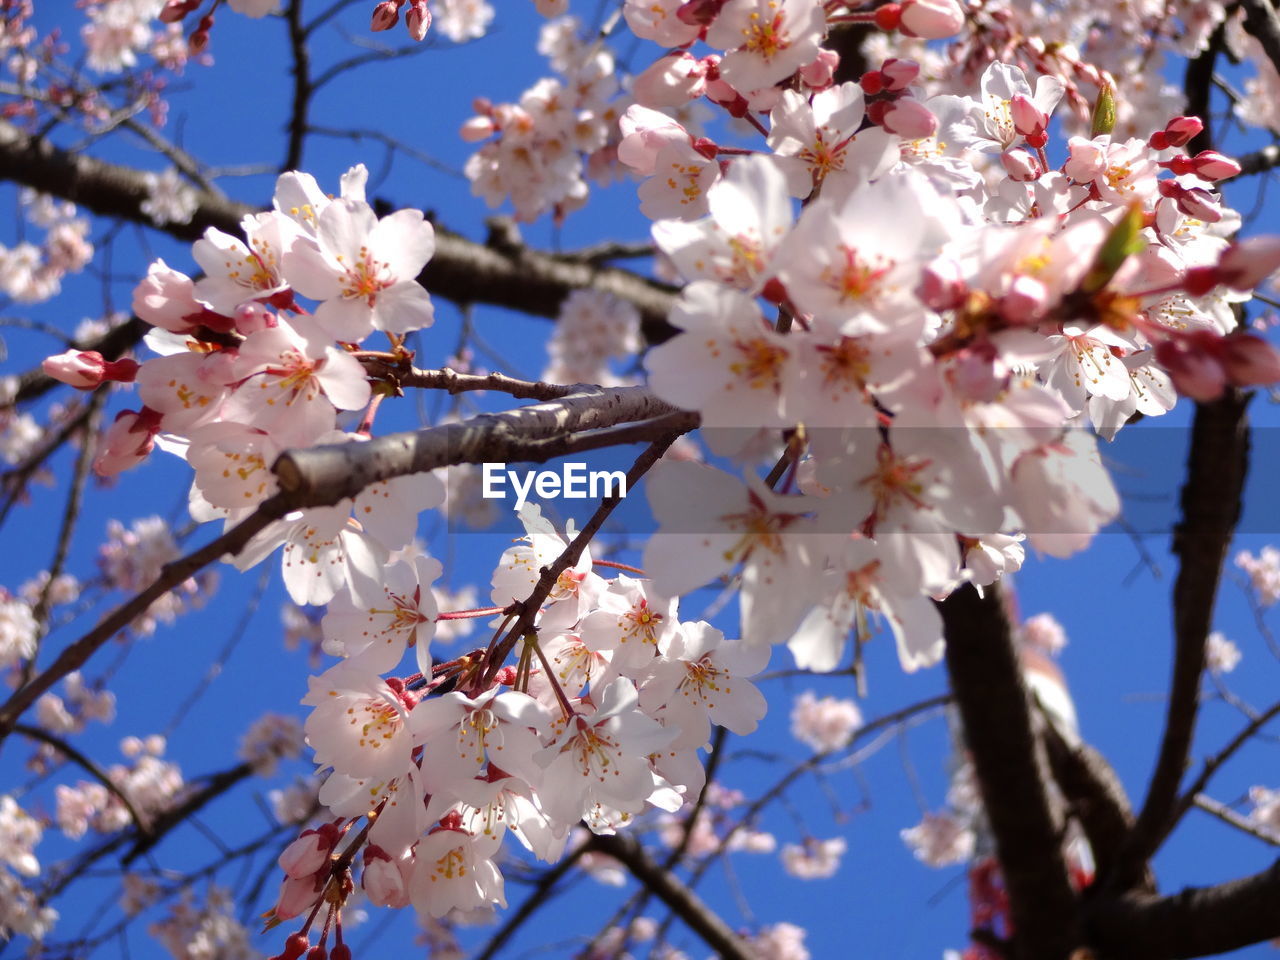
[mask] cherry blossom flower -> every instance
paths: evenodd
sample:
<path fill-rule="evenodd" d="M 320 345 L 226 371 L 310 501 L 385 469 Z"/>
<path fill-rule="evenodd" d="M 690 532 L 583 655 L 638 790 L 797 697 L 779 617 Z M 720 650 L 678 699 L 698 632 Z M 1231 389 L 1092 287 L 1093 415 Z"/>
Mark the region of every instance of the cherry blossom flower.
<path fill-rule="evenodd" d="M 973 857 L 976 839 L 974 832 L 959 818 L 948 812 L 926 813 L 920 825 L 900 831 L 902 838 L 913 851 L 917 858 L 931 867 L 939 867 L 966 862 Z"/>
<path fill-rule="evenodd" d="M 665 728 L 636 708 L 638 698 L 634 684 L 628 678 L 618 678 L 604 688 L 595 714 L 575 714 L 568 719 L 563 732 L 553 744 L 538 753 L 535 758 L 546 771 L 539 794 L 546 813 L 563 823 L 571 823 L 587 815 L 590 826 L 592 810 L 600 806 L 628 814 L 639 814 L 655 786 L 647 755 L 669 744 L 679 731 Z"/>
<path fill-rule="evenodd" d="M 442 574 L 440 561 L 420 555 L 412 562 L 398 562 L 383 568 L 372 598 L 354 598 L 349 590 L 337 592 L 322 621 L 325 653 L 358 659 L 366 668 L 375 673 L 384 673 L 398 667 L 407 646 L 414 649 L 419 672 L 429 676 L 431 668 L 430 644 L 435 628 L 436 603 L 430 584 Z"/>
<path fill-rule="evenodd" d="M 785 870 L 788 875 L 805 880 L 824 879 L 835 875 L 839 868 L 841 859 L 847 848 L 847 841 L 842 837 L 836 837 L 824 840 L 809 837 L 801 844 L 787 844 L 782 848 L 780 856 Z"/>
<path fill-rule="evenodd" d="M 790 718 L 792 736 L 809 746 L 816 752 L 830 752 L 847 745 L 863 722 L 862 714 L 854 701 L 830 696 L 818 698 L 812 690 L 806 690 L 795 698 Z"/>
<path fill-rule="evenodd" d="M 787 193 L 785 176 L 771 159 L 761 156 L 739 158 L 732 163 L 726 176 L 707 190 L 710 218 L 694 223 L 672 220 L 657 221 L 652 228 L 654 240 L 687 279 L 714 279 L 752 293 L 759 290 L 769 277 L 771 255 L 792 224 L 792 212 Z"/>
<path fill-rule="evenodd" d="M 825 17 L 819 0 L 727 0 L 707 31 L 706 40 L 711 46 L 729 51 L 720 65 L 722 79 L 740 91 L 750 91 L 773 85 L 815 59 L 825 30 Z"/>
<path fill-rule="evenodd" d="M 359 342 L 376 328 L 398 335 L 430 326 L 435 316 L 429 295 L 417 282 L 417 276 L 435 251 L 434 230 L 417 210 L 401 210 L 379 220 L 367 203 L 343 198 L 328 203 L 316 217 L 316 245 L 298 243 L 285 255 L 289 279 L 300 294 L 322 302 L 312 319 L 324 332 L 341 341 Z"/>
<path fill-rule="evenodd" d="M 207 276 L 195 282 L 194 293 L 196 299 L 208 305 L 213 311 L 230 316 L 242 302 L 268 298 L 289 288 L 282 274 L 282 259 L 294 228 L 284 226 L 292 222 L 273 213 L 264 213 L 243 218 L 242 228 L 249 240 L 248 244 L 211 226 L 193 246 L 192 255 Z"/>
<path fill-rule="evenodd" d="M 223 417 L 252 425 L 265 432 L 283 446 L 306 445 L 335 427 L 335 409 L 356 410 L 367 404 L 372 392 L 359 361 L 316 336 L 308 336 L 283 323 L 250 335 L 239 348 L 235 371 L 240 384 L 225 402 Z"/>
<path fill-rule="evenodd" d="M 770 114 L 771 127 L 767 142 L 787 175 L 790 195 L 803 199 L 813 190 L 825 188 L 829 194 L 840 196 L 854 187 L 876 177 L 899 158 L 897 143 L 881 129 L 874 127 L 858 132 L 863 116 L 863 90 L 856 84 L 848 82 L 813 94 L 811 101 L 796 91 L 784 91 L 781 103 Z"/>
<path fill-rule="evenodd" d="M 723 633 L 704 621 L 680 624 L 679 634 L 666 657 L 655 663 L 640 693 L 640 704 L 645 713 L 680 733 L 670 744 L 672 749 L 701 747 L 709 742 L 711 722 L 740 735 L 752 733 L 767 710 L 765 699 L 756 687 L 746 679 L 762 670 L 769 660 L 770 646 L 747 644 L 741 641 L 725 642 Z"/>
<path fill-rule="evenodd" d="M 403 685 L 393 686 L 356 661 L 342 661 L 318 677 L 309 678 L 308 692 L 301 702 L 314 708 L 305 725 L 307 741 L 315 752 L 315 761 L 322 766 L 332 766 L 338 773 L 377 780 L 388 780 L 405 775 L 409 766 L 414 737 L 409 725 L 409 711 L 415 698 L 404 690 Z"/>
<path fill-rule="evenodd" d="M 671 323 L 684 332 L 650 351 L 646 358 L 650 387 L 656 395 L 686 409 L 699 410 L 705 425 L 759 428 L 790 426 L 797 420 L 789 411 L 789 398 L 797 393 L 794 383 L 800 376 L 792 339 L 776 332 L 764 318 L 755 302 L 744 294 L 710 281 L 698 281 L 687 287 L 670 316 Z"/>

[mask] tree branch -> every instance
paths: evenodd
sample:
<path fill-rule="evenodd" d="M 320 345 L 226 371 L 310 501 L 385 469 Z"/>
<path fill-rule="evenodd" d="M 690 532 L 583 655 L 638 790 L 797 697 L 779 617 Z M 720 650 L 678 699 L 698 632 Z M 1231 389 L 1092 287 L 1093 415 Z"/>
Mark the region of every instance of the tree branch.
<path fill-rule="evenodd" d="M 1087 919 L 1090 940 L 1102 957 L 1130 960 L 1172 960 L 1215 955 L 1280 936 L 1280 860 L 1267 870 L 1245 878 L 1206 888 L 1187 888 L 1177 894 L 1163 897 L 1136 894 L 1097 903 Z"/>
<path fill-rule="evenodd" d="M 753 960 L 754 954 L 717 914 L 704 904 L 689 887 L 649 858 L 639 843 L 627 833 L 608 836 L 596 836 L 589 842 L 592 849 L 610 856 L 622 863 L 635 878 L 668 906 L 675 913 L 724 960 Z"/>
<path fill-rule="evenodd" d="M 1197 404 L 1181 501 L 1183 517 L 1174 534 L 1173 549 L 1181 561 L 1173 592 L 1174 644 L 1173 674 L 1160 750 L 1144 803 L 1119 859 L 1116 876 L 1107 880 L 1113 890 L 1127 890 L 1139 880 L 1147 862 L 1176 821 L 1179 786 L 1188 763 L 1200 702 L 1200 679 L 1204 668 L 1206 639 L 1211 626 L 1217 589 L 1229 544 L 1241 510 L 1241 498 L 1248 465 L 1249 435 L 1246 411 L 1250 396 L 1233 389 L 1215 402 Z"/>
<path fill-rule="evenodd" d="M 435 254 L 418 278 L 433 294 L 459 303 L 488 303 L 535 315 L 555 317 L 564 298 L 573 290 L 589 288 L 609 293 L 634 305 L 640 312 L 645 335 L 653 343 L 669 338 L 674 332 L 665 319 L 674 301 L 674 288 L 617 267 L 605 267 L 548 254 L 517 244 L 499 248 L 474 243 L 437 225 Z M 198 194 L 198 205 L 190 223 L 157 225 L 140 208 L 148 193 L 144 172 L 64 150 L 43 139 L 26 134 L 9 122 L 0 121 L 0 177 L 74 202 L 96 214 L 154 227 L 180 239 L 195 240 L 209 227 L 238 234 L 240 221 L 257 209 L 205 191 Z"/>
<path fill-rule="evenodd" d="M 1240 0 L 1240 6 L 1245 12 L 1244 24 L 1245 30 L 1257 39 L 1273 65 L 1280 72 L 1280 18 L 1270 0 Z"/>
<path fill-rule="evenodd" d="M 958 707 L 1010 903 L 1015 957 L 1019 960 L 1066 960 L 1081 943 L 1076 901 L 1062 850 L 1061 824 L 1051 808 L 1047 787 L 1050 775 L 1045 749 L 1034 731 L 1031 704 L 1023 676 L 1010 621 L 998 585 L 986 588 L 983 596 L 966 584 L 940 604 L 946 634 L 946 662 L 955 701 Z"/>
<path fill-rule="evenodd" d="M 574 434 L 636 421 L 672 417 L 670 422 L 686 431 L 698 425 L 697 414 L 679 411 L 642 388 L 589 388 L 567 397 L 496 414 L 484 414 L 459 423 L 380 437 L 358 444 L 332 444 L 285 452 L 272 468 L 296 508 L 332 504 L 377 482 L 452 464 L 514 461 L 539 461 L 590 447 L 591 436 Z"/>

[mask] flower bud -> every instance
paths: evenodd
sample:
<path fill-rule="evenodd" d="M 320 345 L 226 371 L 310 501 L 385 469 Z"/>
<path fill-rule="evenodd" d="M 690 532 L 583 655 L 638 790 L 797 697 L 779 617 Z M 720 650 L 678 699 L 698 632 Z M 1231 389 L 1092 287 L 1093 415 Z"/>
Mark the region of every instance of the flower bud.
<path fill-rule="evenodd" d="M 887 103 L 882 113 L 881 124 L 885 130 L 908 140 L 916 140 L 933 136 L 938 127 L 937 118 L 930 110 L 918 101 L 907 97 Z"/>
<path fill-rule="evenodd" d="M 1031 99 L 1022 94 L 1016 94 L 1010 101 L 1010 110 L 1015 130 L 1020 135 L 1026 137 L 1038 137 L 1044 135 L 1049 118 Z M 1045 142 L 1041 142 L 1038 146 L 1043 146 Z"/>
<path fill-rule="evenodd" d="M 898 92 L 904 90 L 915 81 L 920 72 L 920 65 L 914 61 L 908 59 L 888 58 L 884 62 L 879 71 L 883 81 L 883 89 L 892 92 Z"/>
<path fill-rule="evenodd" d="M 210 32 L 214 22 L 213 13 L 208 13 L 200 20 L 196 30 L 188 39 L 189 56 L 197 56 L 206 49 L 210 41 Z"/>
<path fill-rule="evenodd" d="M 1183 186 L 1175 180 L 1160 180 L 1157 185 L 1159 192 L 1162 196 L 1173 200 L 1178 209 L 1185 215 L 1209 223 L 1216 223 L 1222 219 L 1223 214 L 1218 197 L 1207 190 L 1198 187 L 1188 188 Z"/>
<path fill-rule="evenodd" d="M 324 884 L 317 885 L 311 877 L 300 879 L 289 877 L 283 883 L 276 904 L 273 909 L 274 918 L 280 921 L 292 919 L 300 915 L 319 900 Z"/>
<path fill-rule="evenodd" d="M 1252 334 L 1242 333 L 1223 338 L 1220 342 L 1222 363 L 1231 382 L 1239 386 L 1265 385 L 1280 382 L 1280 354 L 1272 344 Z"/>
<path fill-rule="evenodd" d="M 483 116 L 475 116 L 464 122 L 459 131 L 460 138 L 465 142 L 472 143 L 483 140 L 493 135 L 496 131 L 496 126 L 491 118 Z"/>
<path fill-rule="evenodd" d="M 203 0 L 168 0 L 158 15 L 158 19 L 165 23 L 173 23 L 180 22 L 184 17 L 198 8 Z"/>
<path fill-rule="evenodd" d="M 1239 175 L 1242 169 L 1238 162 L 1215 151 L 1205 149 L 1192 158 L 1193 173 L 1201 179 L 1211 182 L 1230 178 Z"/>
<path fill-rule="evenodd" d="M 1038 180 L 1042 173 L 1039 161 L 1026 150 L 1015 148 L 1002 153 L 1000 159 L 1002 166 L 1012 180 L 1020 182 L 1029 182 Z"/>
<path fill-rule="evenodd" d="M 963 304 L 968 294 L 967 286 L 962 277 L 958 263 L 948 259 L 937 259 L 924 268 L 920 287 L 917 293 L 923 303 L 931 309 L 940 312 L 957 308 Z"/>
<path fill-rule="evenodd" d="M 1203 123 L 1198 117 L 1190 116 L 1181 116 L 1173 119 L 1166 126 L 1164 130 L 1158 132 L 1164 142 L 1164 146 L 1156 146 L 1156 135 L 1153 135 L 1151 144 L 1154 149 L 1176 148 L 1184 146 L 1203 131 Z"/>
<path fill-rule="evenodd" d="M 318 830 L 306 830 L 284 850 L 278 859 L 278 864 L 289 877 L 300 879 L 312 876 L 327 864 L 333 845 L 333 838 Z"/>
<path fill-rule="evenodd" d="M 113 476 L 139 464 L 149 455 L 154 445 L 154 439 L 160 428 L 161 414 L 145 405 L 141 411 L 122 411 L 100 439 L 99 448 L 94 461 L 94 471 L 101 476 Z"/>
<path fill-rule="evenodd" d="M 1233 244 L 1222 254 L 1216 269 L 1217 282 L 1236 290 L 1245 291 L 1252 290 L 1280 267 L 1280 236 L 1266 235 L 1251 237 Z"/>
<path fill-rule="evenodd" d="M 83 390 L 92 390 L 105 381 L 134 382 L 140 364 L 128 357 L 115 361 L 107 361 L 96 351 L 71 351 L 49 357 L 42 362 L 42 369 L 51 378 Z"/>
<path fill-rule="evenodd" d="M 392 0 L 384 0 L 375 6 L 371 21 L 371 31 L 376 32 L 388 30 L 395 26 L 398 21 L 400 4 Z"/>
<path fill-rule="evenodd" d="M 410 8 L 406 16 L 406 26 L 412 39 L 419 41 L 424 39 L 430 27 L 432 20 L 432 15 L 425 0 L 410 0 Z"/>
<path fill-rule="evenodd" d="M 810 88 L 823 89 L 831 85 L 835 72 L 839 65 L 840 59 L 839 55 L 835 50 L 820 49 L 817 58 L 810 63 L 800 68 L 799 73 L 802 80 Z"/>
<path fill-rule="evenodd" d="M 1048 291 L 1043 282 L 1026 275 L 1015 278 L 1008 292 L 1000 300 L 999 306 L 1000 314 L 1006 321 L 1015 324 L 1030 324 L 1039 320 L 1044 314 L 1048 305 Z"/>
<path fill-rule="evenodd" d="M 376 905 L 402 909 L 410 903 L 406 873 L 380 846 L 372 845 L 366 848 L 364 855 L 365 866 L 362 875 L 361 884 L 370 902 Z M 413 860 L 406 861 L 411 865 Z"/>
<path fill-rule="evenodd" d="M 1188 338 L 1180 340 L 1168 339 L 1156 345 L 1155 358 L 1168 374 L 1179 393 L 1201 402 L 1211 401 L 1221 396 L 1226 384 L 1226 372 L 1216 356 L 1211 351 L 1209 341 L 1202 338 Z"/>
<path fill-rule="evenodd" d="M 927 39 L 940 39 L 952 36 L 959 32 L 963 26 L 965 18 L 963 10 L 955 0 L 906 0 L 901 5 L 899 29 L 909 36 Z"/>

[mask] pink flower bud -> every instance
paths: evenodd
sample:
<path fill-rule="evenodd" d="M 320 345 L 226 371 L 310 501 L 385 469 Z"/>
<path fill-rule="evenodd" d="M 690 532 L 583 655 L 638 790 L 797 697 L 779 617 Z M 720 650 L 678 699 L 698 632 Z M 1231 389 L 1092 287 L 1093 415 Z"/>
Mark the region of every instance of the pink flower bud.
<path fill-rule="evenodd" d="M 318 885 L 312 878 L 298 879 L 290 877 L 283 882 L 276 904 L 273 909 L 275 919 L 282 921 L 292 919 L 302 914 L 318 900 L 323 888 L 323 884 Z"/>
<path fill-rule="evenodd" d="M 410 8 L 406 16 L 406 26 L 412 39 L 420 41 L 424 39 L 430 27 L 432 20 L 432 15 L 425 0 L 410 0 Z"/>
<path fill-rule="evenodd" d="M 402 2 L 398 3 L 393 0 L 384 0 L 375 6 L 371 21 L 371 31 L 376 32 L 388 30 L 395 26 L 399 18 L 399 9 Z"/>
<path fill-rule="evenodd" d="M 249 301 L 238 306 L 235 311 L 234 325 L 236 331 L 246 336 L 259 331 L 276 327 L 279 323 L 277 316 L 261 303 L 254 301 Z"/>
<path fill-rule="evenodd" d="M 46 358 L 42 363 L 42 369 L 47 375 L 56 380 L 82 390 L 92 390 L 102 383 L 105 362 L 101 354 L 93 351 L 72 351 Z"/>
<path fill-rule="evenodd" d="M 889 132 L 909 140 L 916 140 L 930 137 L 937 131 L 938 123 L 936 116 L 920 102 L 907 97 L 887 104 L 882 116 L 881 125 Z"/>
<path fill-rule="evenodd" d="M 1038 160 L 1026 150 L 1015 148 L 1002 153 L 1000 158 L 1002 166 L 1012 180 L 1020 182 L 1029 182 L 1038 180 L 1042 173 L 1041 167 Z"/>
<path fill-rule="evenodd" d="M 901 6 L 899 30 L 909 36 L 931 39 L 939 39 L 952 36 L 959 32 L 964 25 L 965 17 L 963 8 L 954 0 L 906 0 Z"/>
<path fill-rule="evenodd" d="M 1169 375 L 1178 392 L 1195 400 L 1203 402 L 1214 400 L 1221 396 L 1226 384 L 1226 373 L 1221 363 L 1211 350 L 1209 341 L 1202 338 L 1188 338 L 1180 340 L 1166 340 L 1156 345 L 1155 358 Z M 1216 339 L 1211 333 L 1208 340 Z"/>
<path fill-rule="evenodd" d="M 891 92 L 898 92 L 906 89 L 918 77 L 920 70 L 920 65 L 914 61 L 908 59 L 888 58 L 884 62 L 879 72 L 883 79 L 884 89 Z"/>
<path fill-rule="evenodd" d="M 1265 385 L 1280 382 L 1280 354 L 1273 345 L 1255 335 L 1244 333 L 1225 337 L 1220 341 L 1221 361 L 1231 382 L 1239 386 Z"/>
<path fill-rule="evenodd" d="M 1219 283 L 1240 291 L 1250 291 L 1280 267 L 1280 236 L 1267 235 L 1251 237 L 1231 245 L 1222 255 L 1217 266 L 1217 279 Z"/>
<path fill-rule="evenodd" d="M 800 68 L 799 73 L 802 80 L 809 87 L 816 89 L 823 89 L 831 85 L 836 70 L 840 61 L 839 55 L 835 50 L 820 49 L 816 59 L 810 63 Z"/>
<path fill-rule="evenodd" d="M 1209 223 L 1216 223 L 1222 219 L 1223 213 L 1217 196 L 1202 188 L 1186 188 L 1175 180 L 1160 180 L 1157 185 L 1161 195 L 1174 201 L 1179 210 L 1185 215 Z"/>
<path fill-rule="evenodd" d="M 634 100 L 642 105 L 653 108 L 681 106 L 702 96 L 706 89 L 706 66 L 700 61 L 685 51 L 660 58 L 635 77 L 633 87 Z"/>
<path fill-rule="evenodd" d="M 122 411 L 100 439 L 98 451 L 94 461 L 94 471 L 101 476 L 113 476 L 140 464 L 153 449 L 155 436 L 160 430 L 161 415 L 156 411 L 144 406 L 141 411 Z"/>
<path fill-rule="evenodd" d="M 190 333 L 195 325 L 184 318 L 194 314 L 198 314 L 206 308 L 195 300 L 192 280 L 184 274 L 168 267 L 163 260 L 157 260 L 150 265 L 146 276 L 135 288 L 132 299 L 132 310 L 145 322 L 175 333 Z"/>
<path fill-rule="evenodd" d="M 329 855 L 333 845 L 332 838 L 323 831 L 306 830 L 284 850 L 278 859 L 278 864 L 285 872 L 287 876 L 297 879 L 309 877 L 321 870 L 328 863 Z"/>
<path fill-rule="evenodd" d="M 158 19 L 166 23 L 174 23 L 179 22 L 187 15 L 199 7 L 202 0 L 168 0 L 158 15 Z"/>
<path fill-rule="evenodd" d="M 1010 101 L 1010 110 L 1016 132 L 1024 137 L 1043 134 L 1048 124 L 1049 117 L 1029 98 L 1021 94 L 1016 94 Z"/>
<path fill-rule="evenodd" d="M 375 845 L 366 848 L 364 856 L 365 864 L 360 885 L 373 905 L 397 908 L 406 907 L 410 901 L 407 880 L 407 870 L 403 868 L 380 847 Z M 403 861 L 411 871 L 413 860 Z"/>
<path fill-rule="evenodd" d="M 924 268 L 920 287 L 917 293 L 923 303 L 930 308 L 939 312 L 957 308 L 963 304 L 968 294 L 967 286 L 961 275 L 959 264 L 950 259 L 940 259 L 934 261 Z"/>
<path fill-rule="evenodd" d="M 1165 131 L 1161 130 L 1153 133 L 1148 141 L 1148 146 L 1154 150 L 1161 151 L 1171 147 Z"/>
<path fill-rule="evenodd" d="M 1203 123 L 1198 117 L 1190 116 L 1179 116 L 1170 121 L 1162 132 L 1168 147 L 1181 147 L 1185 145 L 1197 136 L 1203 131 Z"/>
<path fill-rule="evenodd" d="M 208 29 L 201 28 L 194 31 L 188 39 L 188 57 L 195 57 L 204 52 L 208 47 L 210 40 L 210 34 Z"/>
<path fill-rule="evenodd" d="M 1194 174 L 1201 179 L 1211 182 L 1225 179 L 1239 175 L 1242 169 L 1239 163 L 1230 158 L 1211 150 L 1206 150 L 1197 154 L 1192 160 Z"/>
<path fill-rule="evenodd" d="M 486 139 L 496 133 L 496 126 L 491 118 L 483 116 L 475 116 L 464 122 L 459 131 L 460 136 L 463 141 L 471 143 Z"/>

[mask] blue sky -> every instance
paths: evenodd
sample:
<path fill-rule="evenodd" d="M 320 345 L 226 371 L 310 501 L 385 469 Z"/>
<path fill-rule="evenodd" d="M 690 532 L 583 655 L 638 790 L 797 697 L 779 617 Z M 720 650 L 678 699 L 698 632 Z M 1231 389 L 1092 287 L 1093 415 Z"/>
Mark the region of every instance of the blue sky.
<path fill-rule="evenodd" d="M 940 957 L 943 948 L 964 946 L 968 918 L 962 870 L 931 870 L 916 863 L 898 833 L 945 803 L 948 734 L 937 714 L 852 767 L 802 781 L 762 822 L 782 843 L 842 833 L 850 846 L 833 880 L 804 882 L 786 879 L 775 857 L 737 854 L 709 873 L 700 890 L 734 927 L 786 921 L 807 927 L 814 957 L 856 954 L 886 960 Z M 1160 733 L 1170 650 L 1168 600 L 1175 568 L 1155 502 L 1132 499 L 1144 533 L 1108 532 L 1074 562 L 1030 559 L 1017 583 L 1023 613 L 1053 612 L 1072 640 L 1061 660 L 1077 699 L 1084 736 L 1112 760 L 1131 794 L 1141 795 Z M 164 731 L 233 633 L 243 630 L 217 676 L 170 737 L 170 752 L 189 777 L 230 767 L 240 735 L 264 709 L 298 713 L 308 671 L 305 656 L 283 650 L 279 618 L 283 594 L 274 557 L 263 588 L 259 568 L 244 576 L 220 567 L 222 584 L 212 605 L 134 645 L 113 675 L 120 716 L 110 729 L 92 727 L 75 742 L 92 755 L 112 763 L 120 736 Z M 492 36 L 458 48 L 442 42 L 417 56 L 371 66 L 322 90 L 314 106 L 317 124 L 385 130 L 456 170 L 471 150 L 455 136 L 475 95 L 510 101 L 545 71 L 530 41 L 540 21 L 523 2 L 501 10 Z M 282 21 L 250 21 L 223 10 L 213 33 L 213 67 L 190 66 L 174 99 L 168 134 L 210 165 L 279 164 L 289 92 Z M 375 174 L 369 193 L 436 212 L 441 223 L 479 239 L 487 210 L 460 179 L 402 157 L 382 176 L 382 151 L 373 141 L 312 139 L 303 166 L 331 190 L 346 167 L 363 160 Z M 184 528 L 187 467 L 159 453 L 146 466 L 91 494 L 75 538 L 70 571 L 88 579 L 108 517 L 127 521 L 157 512 Z M 757 737 L 729 741 L 722 779 L 749 794 L 764 789 L 809 752 L 786 731 L 791 697 L 804 689 L 852 697 L 850 678 L 777 678 L 766 685 L 772 709 Z M 1166 890 L 1211 883 L 1263 869 L 1273 858 L 1263 845 L 1193 811 L 1155 863 Z M 53 464 L 60 483 L 9 518 L 3 543 L 27 548 L 0 551 L 0 583 L 14 589 L 50 556 L 72 454 L 65 450 Z M 522 228 L 532 246 L 572 248 L 605 239 L 641 240 L 648 234 L 629 182 L 600 192 L 558 232 L 541 223 Z M 1261 707 L 1276 697 L 1278 669 L 1259 637 L 1232 567 L 1225 581 L 1216 625 L 1241 646 L 1245 660 L 1228 682 L 1240 696 Z M 542 910 L 510 957 L 592 933 L 619 901 L 620 893 L 587 880 Z M 1127 429 L 1105 454 L 1150 473 L 1150 483 L 1175 492 L 1191 412 L 1185 406 L 1161 421 Z M 869 695 L 860 707 L 869 718 L 945 691 L 942 667 L 904 676 L 890 641 L 878 637 L 868 648 Z M 481 340 L 498 348 L 505 372 L 536 377 L 542 369 L 547 320 L 482 307 L 472 318 Z M 113 304 L 121 308 L 150 256 L 160 255 L 179 269 L 194 269 L 188 249 L 154 233 L 125 228 L 111 260 Z M 430 545 L 448 561 L 445 578 L 453 587 L 476 582 L 486 596 L 489 575 L 510 534 L 468 534 Z M 1238 546 L 1255 550 L 1278 537 L 1270 493 L 1275 430 L 1256 433 L 1252 502 Z M 68 327 L 102 312 L 104 281 L 87 275 L 67 281 L 65 296 L 43 306 L 6 310 Z M 1210 793 L 1231 802 L 1256 783 L 1280 787 L 1272 746 L 1258 744 L 1217 777 Z M 257 802 L 243 794 L 201 815 L 211 829 L 233 847 L 269 825 Z M 217 857 L 216 847 L 198 831 L 185 828 L 160 848 L 155 859 L 166 868 L 194 868 Z M 106 882 L 92 879 L 63 903 L 57 940 L 74 934 L 112 894 Z M 439 366 L 454 348 L 460 324 L 456 309 L 438 301 L 438 324 L 420 338 L 419 366 Z M 322 65 L 351 53 L 338 28 L 366 41 L 368 11 L 358 4 L 317 37 L 316 62 Z M 1208 703 L 1193 754 L 1204 757 L 1231 736 L 1242 722 L 1234 708 Z M 57 346 L 34 334 L 3 328 L 6 373 L 24 369 Z M 375 917 L 351 941 L 369 940 L 369 954 L 402 941 L 409 919 Z M 94 149 L 101 156 L 159 171 L 163 160 L 116 137 Z M 249 203 L 268 202 L 273 175 L 222 181 L 226 192 Z M 77 31 L 81 16 L 69 3 L 41 5 L 36 23 Z M 131 957 L 164 956 L 160 947 L 135 928 L 127 943 Z M 50 830 L 37 853 L 48 863 L 73 849 Z M 1263 394 L 1253 403 L 1256 422 L 1276 427 L 1274 407 Z M 1120 488 L 1149 493 L 1148 477 L 1117 473 Z M 3 757 L 9 783 L 25 748 L 11 743 Z M 672 935 L 696 958 L 707 952 L 676 924 Z M 0 187 L 0 210 L 16 209 L 16 190 Z M 684 604 L 685 619 L 698 617 L 702 593 Z M 257 941 L 265 954 L 279 949 L 278 933 Z M 282 771 L 279 784 L 309 768 L 302 761 Z M 407 38 L 398 30 L 373 39 L 399 45 Z M 71 625 L 49 642 L 68 641 L 80 631 Z M 777 650 L 770 669 L 788 667 L 786 652 Z M 1261 945 L 1235 956 L 1270 956 Z M 716 621 L 733 631 L 732 609 Z M 1172 523 L 1176 498 L 1162 508 Z M 469 398 L 488 409 L 507 404 Z M 236 867 L 218 880 L 237 883 Z M 257 607 L 240 620 L 260 589 Z"/>

